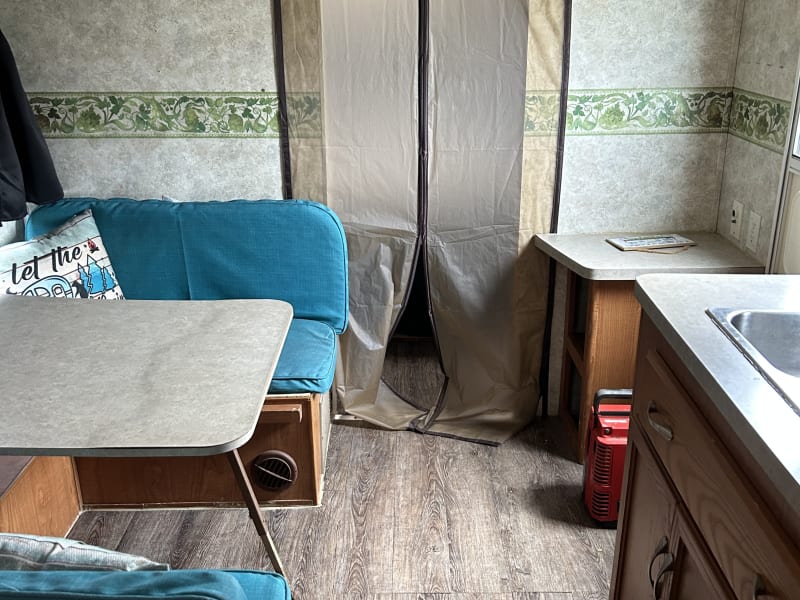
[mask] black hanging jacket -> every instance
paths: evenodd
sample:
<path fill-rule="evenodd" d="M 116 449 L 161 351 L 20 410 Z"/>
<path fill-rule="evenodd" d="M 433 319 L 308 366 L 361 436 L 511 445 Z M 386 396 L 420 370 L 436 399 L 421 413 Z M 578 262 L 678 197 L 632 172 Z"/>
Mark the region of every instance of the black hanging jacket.
<path fill-rule="evenodd" d="M 47 146 L 29 103 L 21 82 L 11 48 L 0 30 L 0 222 L 20 219 L 27 214 L 26 203 L 45 204 L 54 202 L 63 197 L 63 190 L 57 175 Z"/>

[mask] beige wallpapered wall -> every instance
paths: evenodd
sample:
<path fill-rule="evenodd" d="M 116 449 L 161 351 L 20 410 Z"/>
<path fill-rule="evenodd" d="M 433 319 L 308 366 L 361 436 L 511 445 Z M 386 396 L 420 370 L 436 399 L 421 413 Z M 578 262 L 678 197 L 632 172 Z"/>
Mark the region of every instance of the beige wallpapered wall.
<path fill-rule="evenodd" d="M 565 148 L 559 231 L 566 233 L 620 231 L 715 230 L 728 127 L 717 117 L 734 80 L 742 0 L 679 0 L 666 7 L 662 3 L 637 0 L 611 0 L 604 2 L 574 2 L 569 86 L 570 104 Z"/>
<path fill-rule="evenodd" d="M 6 0 L 0 4 L 0 24 L 13 49 L 22 80 L 46 137 L 67 196 L 130 196 L 140 198 L 167 196 L 180 199 L 281 197 L 270 7 L 269 0 L 242 3 L 236 0 L 205 0 L 189 4 L 176 0 L 152 0 L 137 2 L 94 0 Z"/>
<path fill-rule="evenodd" d="M 734 197 L 745 203 L 744 233 L 750 209 L 763 216 L 756 256 L 766 262 L 780 179 L 783 147 L 790 122 L 789 107 L 795 81 L 799 48 L 796 32 L 800 24 L 800 4 L 791 0 L 764 3 L 756 0 L 679 0 L 669 12 L 662 4 L 628 0 L 573 3 L 570 85 L 559 233 L 624 231 L 715 230 L 728 237 L 730 208 Z M 550 413 L 556 410 L 559 388 L 566 269 L 558 268 L 548 402 Z"/>
<path fill-rule="evenodd" d="M 775 219 L 783 164 L 783 152 L 791 121 L 791 102 L 794 93 L 800 47 L 797 31 L 800 27 L 800 4 L 794 0 L 775 0 L 768 2 L 745 0 L 734 85 L 737 91 L 746 90 L 734 97 L 735 115 L 727 141 L 720 204 L 717 225 L 718 231 L 743 249 L 765 263 L 769 259 L 771 234 Z M 736 199 L 743 204 L 744 214 L 740 216 L 741 235 L 737 241 L 730 234 L 731 209 Z M 745 235 L 751 222 L 759 216 L 760 222 L 756 251 L 746 248 Z"/>

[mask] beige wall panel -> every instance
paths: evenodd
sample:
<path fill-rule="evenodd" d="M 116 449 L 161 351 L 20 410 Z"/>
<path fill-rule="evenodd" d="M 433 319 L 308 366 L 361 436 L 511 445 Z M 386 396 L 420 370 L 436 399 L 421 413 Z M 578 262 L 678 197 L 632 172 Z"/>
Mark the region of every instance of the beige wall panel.
<path fill-rule="evenodd" d="M 562 60 L 562 44 L 564 20 L 564 0 L 528 0 L 529 29 L 528 34 L 527 90 L 555 90 L 560 89 Z"/>
<path fill-rule="evenodd" d="M 281 198 L 278 140 L 259 139 L 52 139 L 47 141 L 66 196 L 158 198 L 164 195 L 180 200 Z"/>
<path fill-rule="evenodd" d="M 771 233 L 775 216 L 784 158 L 779 154 L 729 134 L 726 153 L 725 172 L 722 188 L 722 196 L 717 225 L 719 232 L 745 251 L 766 263 L 769 257 Z M 745 245 L 746 236 L 751 218 L 751 210 L 761 217 L 756 253 L 747 249 Z M 734 200 L 743 203 L 744 213 L 741 217 L 740 239 L 736 240 L 730 236 L 730 217 Z"/>
<path fill-rule="evenodd" d="M 693 134 L 568 137 L 566 141 L 559 233 L 571 233 L 685 231 L 715 231 L 723 161 L 727 134 L 714 134 Z"/>
<path fill-rule="evenodd" d="M 604 0 L 573 3 L 570 87 L 586 89 L 647 88 L 711 86 L 730 86 L 733 82 L 742 0 L 678 0 L 668 3 L 637 0 Z"/>
<path fill-rule="evenodd" d="M 283 27 L 283 44 L 287 92 L 297 92 L 320 91 L 322 72 L 320 0 L 294 0 L 281 3 L 281 12 Z"/>
<path fill-rule="evenodd" d="M 795 0 L 745 0 L 736 68 L 735 87 L 785 100 L 791 100 L 794 90 L 794 80 L 800 48 L 800 37 L 796 34 L 800 23 L 800 4 Z"/>
<path fill-rule="evenodd" d="M 199 0 L 191 3 L 178 0 L 142 0 L 134 2 L 123 0 L 4 0 L 0 5 L 0 22 L 14 52 L 26 91 L 210 91 L 275 90 L 270 4 L 270 0 Z"/>
<path fill-rule="evenodd" d="M 294 199 L 308 199 L 320 202 L 326 203 L 325 188 L 325 154 L 320 139 L 291 139 L 292 186 Z"/>

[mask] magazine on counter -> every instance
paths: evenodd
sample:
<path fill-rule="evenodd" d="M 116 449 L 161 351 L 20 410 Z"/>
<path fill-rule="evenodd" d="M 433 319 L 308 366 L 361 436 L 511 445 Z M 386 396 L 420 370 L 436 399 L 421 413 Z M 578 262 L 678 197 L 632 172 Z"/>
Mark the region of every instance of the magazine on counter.
<path fill-rule="evenodd" d="M 672 248 L 692 246 L 696 244 L 693 240 L 677 234 L 652 234 L 648 235 L 628 236 L 610 238 L 605 240 L 612 245 L 623 251 L 634 250 L 641 250 L 665 248 Z"/>

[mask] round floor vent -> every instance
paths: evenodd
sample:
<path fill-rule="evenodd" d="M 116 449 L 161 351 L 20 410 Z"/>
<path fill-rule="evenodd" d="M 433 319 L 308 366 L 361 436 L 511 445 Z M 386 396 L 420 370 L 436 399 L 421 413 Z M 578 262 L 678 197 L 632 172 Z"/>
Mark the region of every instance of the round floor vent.
<path fill-rule="evenodd" d="M 281 491 L 293 485 L 297 478 L 297 466 L 294 460 L 288 453 L 278 450 L 270 450 L 256 456 L 251 463 L 251 474 L 252 482 L 262 489 L 269 491 Z"/>

